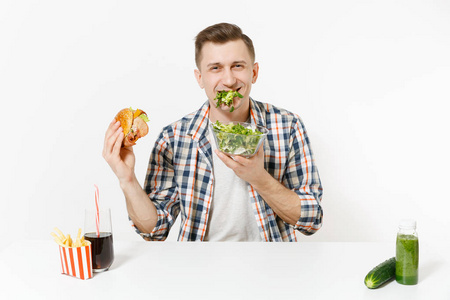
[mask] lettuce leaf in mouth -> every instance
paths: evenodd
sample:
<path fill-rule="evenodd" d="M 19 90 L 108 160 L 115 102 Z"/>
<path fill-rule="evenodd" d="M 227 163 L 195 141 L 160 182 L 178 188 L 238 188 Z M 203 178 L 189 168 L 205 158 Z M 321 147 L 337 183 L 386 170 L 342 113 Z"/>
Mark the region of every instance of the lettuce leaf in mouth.
<path fill-rule="evenodd" d="M 243 98 L 243 94 L 242 96 L 238 91 L 218 91 L 214 100 L 218 100 L 217 101 L 216 107 L 218 107 L 222 104 L 226 104 L 225 105 L 230 107 L 230 112 L 234 111 L 233 100 L 236 97 Z"/>
<path fill-rule="evenodd" d="M 212 124 L 212 127 L 216 130 L 215 134 L 219 150 L 230 154 L 243 155 L 250 155 L 254 153 L 258 145 L 263 133 L 256 129 L 247 128 L 240 124 L 236 124 L 230 123 L 226 125 L 218 121 Z"/>

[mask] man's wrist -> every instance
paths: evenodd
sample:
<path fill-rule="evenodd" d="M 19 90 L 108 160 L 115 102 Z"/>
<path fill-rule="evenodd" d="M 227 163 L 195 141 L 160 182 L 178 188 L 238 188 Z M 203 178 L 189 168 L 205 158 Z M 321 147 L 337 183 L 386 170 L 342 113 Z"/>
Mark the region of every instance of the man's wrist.
<path fill-rule="evenodd" d="M 257 191 L 260 190 L 264 190 L 270 187 L 274 180 L 276 180 L 266 171 L 268 170 L 264 170 L 264 172 L 261 172 L 260 175 L 256 177 L 258 179 L 251 183 L 250 183 Z"/>
<path fill-rule="evenodd" d="M 132 175 L 126 178 L 119 179 L 119 183 L 121 188 L 124 192 L 128 190 L 133 189 L 136 185 L 136 184 L 140 186 L 136 177 L 134 173 Z"/>

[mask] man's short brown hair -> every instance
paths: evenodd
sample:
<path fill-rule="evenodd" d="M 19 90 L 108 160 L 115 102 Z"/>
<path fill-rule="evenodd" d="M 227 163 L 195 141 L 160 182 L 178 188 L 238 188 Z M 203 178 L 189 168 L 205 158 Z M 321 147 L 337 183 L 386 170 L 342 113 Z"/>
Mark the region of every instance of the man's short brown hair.
<path fill-rule="evenodd" d="M 196 36 L 195 41 L 195 59 L 197 67 L 200 68 L 201 54 L 202 47 L 205 43 L 210 42 L 219 44 L 223 44 L 230 41 L 235 41 L 241 39 L 246 45 L 249 51 L 253 63 L 255 60 L 255 52 L 252 41 L 247 35 L 243 34 L 242 30 L 236 25 L 227 23 L 220 23 L 208 27 L 203 30 Z"/>

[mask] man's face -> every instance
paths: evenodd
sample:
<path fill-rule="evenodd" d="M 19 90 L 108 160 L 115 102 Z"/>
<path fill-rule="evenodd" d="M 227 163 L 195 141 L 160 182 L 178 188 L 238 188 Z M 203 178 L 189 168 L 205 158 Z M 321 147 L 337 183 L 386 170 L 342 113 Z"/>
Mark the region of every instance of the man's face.
<path fill-rule="evenodd" d="M 196 78 L 200 87 L 204 88 L 212 108 L 216 107 L 216 100 L 214 100 L 218 91 L 227 91 L 231 90 L 236 91 L 243 95 L 243 98 L 235 98 L 233 105 L 237 111 L 244 104 L 249 103 L 249 97 L 252 84 L 255 83 L 258 75 L 258 64 L 253 62 L 247 47 L 242 40 L 236 40 L 222 44 L 218 44 L 210 42 L 204 43 L 201 53 L 201 58 L 199 70 L 195 70 Z M 225 112 L 230 110 L 230 107 L 223 105 L 218 108 Z"/>

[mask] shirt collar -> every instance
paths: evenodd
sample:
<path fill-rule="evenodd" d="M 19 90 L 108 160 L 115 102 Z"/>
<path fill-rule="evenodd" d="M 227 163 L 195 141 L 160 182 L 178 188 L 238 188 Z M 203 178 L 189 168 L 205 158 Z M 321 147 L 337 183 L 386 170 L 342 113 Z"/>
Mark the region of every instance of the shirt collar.
<path fill-rule="evenodd" d="M 190 123 L 188 126 L 188 130 L 187 134 L 193 138 L 197 142 L 204 136 L 209 122 L 208 118 L 209 112 L 209 100 L 207 100 L 200 108 L 197 112 L 195 112 L 193 117 L 190 121 Z"/>
<path fill-rule="evenodd" d="M 250 113 L 251 123 L 254 124 L 264 127 L 266 127 L 266 121 L 263 113 L 262 108 L 259 104 L 258 106 L 258 102 L 250 98 Z"/>

